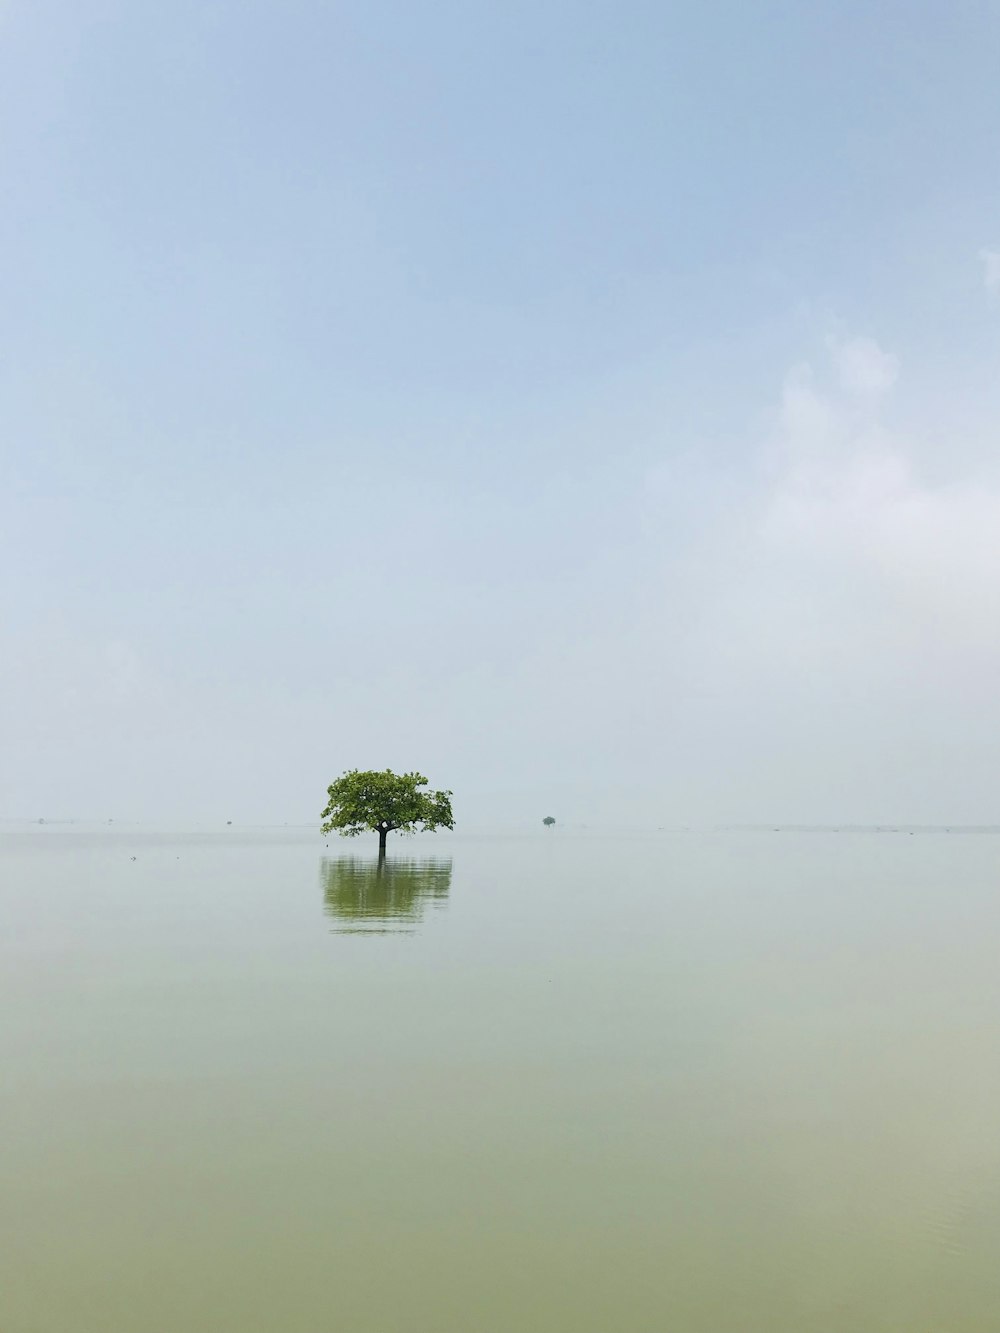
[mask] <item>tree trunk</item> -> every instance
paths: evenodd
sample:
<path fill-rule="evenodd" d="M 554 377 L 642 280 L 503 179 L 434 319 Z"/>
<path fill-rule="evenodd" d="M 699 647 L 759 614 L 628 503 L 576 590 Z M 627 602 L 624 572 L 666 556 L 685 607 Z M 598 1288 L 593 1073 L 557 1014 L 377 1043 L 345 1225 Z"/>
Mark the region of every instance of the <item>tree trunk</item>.
<path fill-rule="evenodd" d="M 378 830 L 379 834 L 379 859 L 383 859 L 386 854 L 386 845 L 387 835 L 389 830 L 386 828 L 381 828 Z"/>

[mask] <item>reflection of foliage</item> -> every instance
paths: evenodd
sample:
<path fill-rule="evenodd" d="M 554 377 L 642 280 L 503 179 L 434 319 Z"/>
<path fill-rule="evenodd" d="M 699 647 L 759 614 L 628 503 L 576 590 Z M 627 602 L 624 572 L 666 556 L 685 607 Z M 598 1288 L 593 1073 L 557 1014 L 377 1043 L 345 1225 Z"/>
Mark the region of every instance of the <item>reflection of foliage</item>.
<path fill-rule="evenodd" d="M 325 858 L 320 865 L 325 911 L 338 922 L 339 933 L 381 933 L 411 929 L 422 920 L 427 904 L 439 908 L 445 905 L 450 891 L 452 864 L 451 859 L 380 859 L 376 861 L 353 857 Z"/>

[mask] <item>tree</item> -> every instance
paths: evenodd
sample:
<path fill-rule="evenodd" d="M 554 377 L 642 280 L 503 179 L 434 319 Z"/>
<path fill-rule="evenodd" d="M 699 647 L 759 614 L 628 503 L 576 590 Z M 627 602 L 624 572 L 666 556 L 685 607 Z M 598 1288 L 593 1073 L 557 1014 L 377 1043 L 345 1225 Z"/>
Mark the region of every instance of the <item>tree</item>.
<path fill-rule="evenodd" d="M 390 770 L 380 771 L 349 770 L 328 787 L 328 803 L 322 814 L 321 832 L 328 833 L 335 830 L 342 836 L 356 836 L 368 830 L 379 833 L 379 856 L 385 856 L 387 834 L 393 831 L 408 833 L 454 827 L 449 791 L 424 792 L 418 789 L 428 786 L 428 779 L 415 772 L 398 776 Z"/>
<path fill-rule="evenodd" d="M 549 816 L 543 819 L 543 823 L 546 827 L 550 827 L 554 825 L 556 821 L 553 817 Z"/>

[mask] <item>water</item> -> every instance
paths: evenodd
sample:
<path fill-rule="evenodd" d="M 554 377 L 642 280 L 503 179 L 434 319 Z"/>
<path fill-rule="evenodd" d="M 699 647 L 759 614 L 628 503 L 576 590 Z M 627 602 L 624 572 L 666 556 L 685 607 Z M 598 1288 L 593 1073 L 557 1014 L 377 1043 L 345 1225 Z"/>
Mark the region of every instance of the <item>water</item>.
<path fill-rule="evenodd" d="M 0 1330 L 7 1333 L 848 1333 L 993 1333 L 1000 1318 L 1000 873 L 1000 838 L 949 835 L 671 832 L 610 838 L 558 829 L 523 838 L 431 837 L 400 843 L 379 878 L 364 842 L 331 842 L 298 830 L 181 834 L 49 826 L 0 834 Z"/>

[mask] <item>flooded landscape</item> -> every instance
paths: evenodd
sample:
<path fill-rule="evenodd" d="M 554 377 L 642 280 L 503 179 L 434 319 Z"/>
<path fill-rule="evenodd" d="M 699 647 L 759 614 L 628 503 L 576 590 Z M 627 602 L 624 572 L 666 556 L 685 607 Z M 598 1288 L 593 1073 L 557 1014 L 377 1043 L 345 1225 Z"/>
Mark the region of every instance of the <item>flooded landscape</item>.
<path fill-rule="evenodd" d="M 1000 5 L 418 2 L 0 3 L 0 1333 L 997 1333 L 1000 1328 L 1000 452 L 1000 201 L 996 181 Z"/>
<path fill-rule="evenodd" d="M 398 840 L 381 868 L 367 846 L 296 829 L 196 831 L 49 825 L 6 829 L 0 836 L 0 1241 L 0 1328 L 7 1333 L 315 1333 L 663 1333 L 990 1333 L 1000 1306 L 1000 1140 L 998 838 L 970 833 L 572 832 Z"/>

